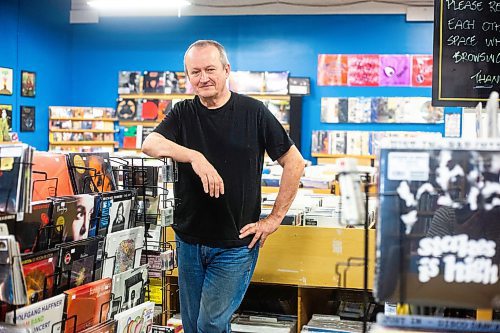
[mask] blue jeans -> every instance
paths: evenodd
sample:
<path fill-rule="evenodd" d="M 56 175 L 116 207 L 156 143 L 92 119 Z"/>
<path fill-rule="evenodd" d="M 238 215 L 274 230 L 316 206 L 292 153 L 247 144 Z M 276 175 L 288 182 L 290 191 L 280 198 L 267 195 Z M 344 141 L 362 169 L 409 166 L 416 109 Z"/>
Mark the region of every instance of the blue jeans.
<path fill-rule="evenodd" d="M 185 333 L 230 333 L 230 318 L 240 305 L 250 282 L 257 260 L 259 249 L 258 243 L 250 250 L 247 246 L 232 248 L 215 248 L 202 245 L 185 243 L 176 237 L 178 242 L 177 249 L 180 297 L 182 323 Z"/>

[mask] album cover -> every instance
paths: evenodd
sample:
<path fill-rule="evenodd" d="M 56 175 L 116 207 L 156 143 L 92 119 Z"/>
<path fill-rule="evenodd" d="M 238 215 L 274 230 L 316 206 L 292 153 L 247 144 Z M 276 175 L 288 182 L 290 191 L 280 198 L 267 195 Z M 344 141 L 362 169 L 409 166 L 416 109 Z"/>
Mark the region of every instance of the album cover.
<path fill-rule="evenodd" d="M 346 134 L 346 154 L 351 155 L 355 155 L 357 156 L 362 155 L 362 141 L 361 132 L 357 131 L 347 131 Z"/>
<path fill-rule="evenodd" d="M 0 95 L 12 95 L 13 93 L 13 69 L 4 67 L 0 67 Z"/>
<path fill-rule="evenodd" d="M 43 333 L 58 333 L 62 331 L 62 324 L 64 309 L 65 295 L 61 294 L 18 309 L 11 311 L 6 314 L 6 322 L 14 324 L 14 316 L 15 318 L 15 325 L 18 327 L 22 327 L 29 328 L 32 332 Z"/>
<path fill-rule="evenodd" d="M 70 196 L 74 194 L 70 178 L 68 166 L 65 155 L 61 153 L 51 152 L 45 152 L 35 151 L 33 157 L 32 175 L 33 191 L 33 201 L 45 200 L 49 197 L 54 196 Z"/>
<path fill-rule="evenodd" d="M 395 117 L 394 110 L 388 108 L 388 99 L 385 97 L 377 97 L 371 99 L 372 117 L 376 119 L 376 122 L 381 123 L 392 123 L 395 121 Z"/>
<path fill-rule="evenodd" d="M 7 128 L 9 132 L 12 131 L 12 105 L 10 104 L 0 104 L 1 116 L 2 128 L 5 127 Z M 8 134 L 9 133 L 3 132 L 0 138 L 3 141 L 10 141 L 10 137 L 9 139 Z M 7 124 L 5 125 L 2 124 Z"/>
<path fill-rule="evenodd" d="M 113 276 L 112 287 L 112 297 L 110 317 L 113 318 L 115 314 L 134 307 L 139 304 L 144 302 L 145 293 L 145 289 L 148 279 L 148 267 L 146 264 Z"/>
<path fill-rule="evenodd" d="M 140 264 L 148 267 L 148 274 L 149 278 L 156 278 L 161 279 L 162 275 L 162 262 L 161 258 L 160 251 L 154 250 L 156 251 L 150 250 L 145 250 L 142 252 Z"/>
<path fill-rule="evenodd" d="M 410 86 L 410 76 L 411 72 L 410 63 L 410 55 L 380 55 L 379 82 L 381 86 Z"/>
<path fill-rule="evenodd" d="M 321 112 L 320 121 L 324 123 L 338 123 L 339 121 L 339 98 L 323 97 L 321 99 Z"/>
<path fill-rule="evenodd" d="M 89 194 L 93 197 L 94 201 L 93 205 L 93 209 L 91 212 L 90 219 L 90 223 L 88 235 L 88 238 L 93 237 L 98 235 L 98 230 L 100 222 L 101 216 L 102 205 L 102 200 L 101 193 L 92 193 L 94 194 Z"/>
<path fill-rule="evenodd" d="M 152 302 L 145 302 L 115 315 L 115 319 L 117 323 L 117 327 L 116 332 L 119 333 L 126 332 L 143 333 L 147 333 L 151 332 L 153 323 L 154 313 L 154 308 L 155 304 Z"/>
<path fill-rule="evenodd" d="M 142 145 L 149 134 L 153 133 L 155 127 L 149 127 L 143 126 L 142 129 L 142 134 L 141 147 Z"/>
<path fill-rule="evenodd" d="M 137 71 L 120 71 L 118 77 L 118 94 L 137 94 L 141 92 L 140 86 L 141 78 L 141 72 Z"/>
<path fill-rule="evenodd" d="M 116 111 L 118 119 L 121 120 L 133 120 L 136 118 L 137 112 L 137 103 L 134 99 L 130 99 L 120 98 L 117 101 Z"/>
<path fill-rule="evenodd" d="M 411 85 L 417 87 L 432 87 L 432 77 L 433 59 L 433 55 L 411 55 L 412 66 L 411 81 Z"/>
<path fill-rule="evenodd" d="M 21 96 L 26 97 L 35 97 L 36 93 L 36 74 L 35 72 L 25 71 L 21 71 Z"/>
<path fill-rule="evenodd" d="M 141 118 L 141 120 L 155 120 L 158 118 L 159 106 L 159 100 L 157 99 L 143 99 L 145 100 L 141 100 L 139 108 L 139 114 Z"/>
<path fill-rule="evenodd" d="M 56 227 L 54 237 L 54 241 L 67 242 L 84 239 L 88 237 L 91 219 L 94 208 L 94 196 L 87 194 L 82 194 L 80 195 L 61 197 L 57 197 L 53 198 L 52 225 Z"/>
<path fill-rule="evenodd" d="M 121 273 L 127 270 L 138 267 L 140 263 L 141 254 L 144 243 L 144 227 L 137 227 L 112 233 L 111 233 L 106 236 L 106 254 L 103 266 L 102 277 L 110 277 L 115 274 Z"/>
<path fill-rule="evenodd" d="M 371 115 L 372 111 L 371 104 L 371 98 L 362 97 L 356 98 L 348 98 L 348 122 L 353 123 L 367 123 L 371 121 Z"/>
<path fill-rule="evenodd" d="M 68 153 L 68 162 L 71 178 L 75 191 L 78 194 L 111 191 L 116 189 L 116 185 L 109 158 L 109 153 L 105 152 L 94 152 L 90 153 Z"/>
<path fill-rule="evenodd" d="M 347 137 L 346 132 L 342 131 L 329 131 L 328 134 L 329 139 L 331 146 L 330 153 L 333 154 L 346 154 L 347 150 Z"/>
<path fill-rule="evenodd" d="M 22 222 L 18 222 L 18 225 L 10 225 L 8 222 L 10 232 L 16 235 L 16 240 L 18 241 L 21 253 L 29 253 L 40 249 L 39 244 L 41 245 L 46 244 L 47 241 L 40 232 L 42 227 L 49 225 L 50 221 L 52 202 L 48 200 L 33 202 L 31 204 L 32 213 L 25 213 Z M 13 229 L 17 227 L 17 230 Z"/>
<path fill-rule="evenodd" d="M 61 278 L 58 284 L 58 290 L 61 291 L 80 286 L 101 278 L 102 272 L 104 246 L 105 240 L 101 237 L 95 237 L 79 241 L 56 245 L 56 248 L 60 249 L 60 258 Z"/>
<path fill-rule="evenodd" d="M 161 71 L 144 71 L 143 76 L 143 89 L 144 93 L 165 93 L 165 72 Z"/>
<path fill-rule="evenodd" d="M 265 93 L 266 84 L 265 81 L 265 72 L 247 71 L 231 71 L 229 81 L 229 86 L 231 90 L 243 94 L 260 94 Z"/>
<path fill-rule="evenodd" d="M 379 55 L 374 55 L 365 54 L 361 55 L 348 55 L 347 58 L 348 70 L 348 74 L 347 81 L 349 86 L 379 86 Z"/>
<path fill-rule="evenodd" d="M 168 112 L 171 111 L 172 107 L 172 100 L 159 100 L 158 103 L 158 116 L 156 120 L 159 122 L 163 120 Z"/>
<path fill-rule="evenodd" d="M 312 131 L 312 144 L 311 151 L 312 153 L 323 154 L 329 154 L 329 144 L 328 131 Z"/>
<path fill-rule="evenodd" d="M 21 106 L 20 113 L 21 111 L 21 132 L 34 132 L 35 130 L 35 107 L 33 106 Z"/>
<path fill-rule="evenodd" d="M 0 150 L 0 160 L 2 167 L 2 171 L 0 174 L 0 213 L 13 214 L 23 210 L 19 209 L 25 205 L 22 200 L 23 196 L 23 188 L 25 169 L 29 166 L 24 162 L 32 162 L 26 160 L 26 149 L 27 147 L 19 145 L 4 145 Z"/>
<path fill-rule="evenodd" d="M 176 71 L 175 74 L 177 81 L 177 86 L 173 85 L 172 92 L 172 93 L 187 94 L 191 94 L 193 93 L 193 89 L 184 71 Z"/>
<path fill-rule="evenodd" d="M 12 235 L 7 235 L 8 230 L 4 230 L 1 234 L 0 239 L 0 301 L 4 303 L 15 305 L 23 305 L 28 303 L 26 284 L 22 270 L 21 260 L 18 246 L 14 236 Z"/>
<path fill-rule="evenodd" d="M 22 266 L 27 288 L 28 304 L 35 303 L 53 295 L 55 290 L 56 270 L 59 260 L 59 249 L 51 249 L 42 252 L 26 254 L 22 255 Z"/>
<path fill-rule="evenodd" d="M 288 95 L 288 83 L 289 71 L 284 71 L 282 72 L 265 72 L 264 76 L 265 82 L 265 88 L 263 93 L 267 94 L 278 95 Z"/>
<path fill-rule="evenodd" d="M 500 297 L 499 267 L 500 263 L 500 200 L 499 180 L 500 140 L 469 140 L 447 139 L 443 140 L 391 140 L 383 145 L 380 152 L 380 180 L 379 184 L 380 202 L 377 239 L 377 262 L 374 292 L 378 300 L 423 305 L 462 308 L 496 308 Z"/>
<path fill-rule="evenodd" d="M 136 222 L 139 223 L 156 224 L 158 219 L 159 213 L 159 203 L 160 199 L 159 196 L 137 196 L 137 205 Z M 143 215 L 145 210 L 145 216 Z"/>
<path fill-rule="evenodd" d="M 121 191 L 109 192 L 105 194 L 111 198 L 111 205 L 109 208 L 109 220 L 108 233 L 124 230 L 129 228 L 130 217 L 132 205 L 133 196 L 133 192 L 130 190 L 119 190 Z"/>
<path fill-rule="evenodd" d="M 282 125 L 288 125 L 289 123 L 290 107 L 290 102 L 285 100 L 280 100 L 271 99 L 263 101 L 264 104 Z"/>
<path fill-rule="evenodd" d="M 336 54 L 318 54 L 318 67 L 317 71 L 318 83 L 319 86 L 343 86 L 347 85 L 347 74 L 348 70 L 347 57 L 346 55 Z"/>
<path fill-rule="evenodd" d="M 80 332 L 85 329 L 98 324 L 107 320 L 108 316 L 111 293 L 111 279 L 105 278 L 106 279 L 99 280 L 65 291 L 67 298 L 66 309 L 68 321 L 66 322 L 65 333 L 73 333 L 73 325 L 74 321 L 69 318 L 76 318 L 76 332 Z"/>
<path fill-rule="evenodd" d="M 97 229 L 97 235 L 102 236 L 106 236 L 108 233 L 110 222 L 110 218 L 112 203 L 113 205 L 112 198 L 112 194 L 109 192 L 105 192 L 101 194 L 101 205 L 100 203 L 101 213 L 100 218 Z"/>
<path fill-rule="evenodd" d="M 158 196 L 158 182 L 159 172 L 157 166 L 138 166 L 129 165 L 123 166 L 124 172 L 124 189 L 135 189 L 137 192 L 137 196 Z"/>

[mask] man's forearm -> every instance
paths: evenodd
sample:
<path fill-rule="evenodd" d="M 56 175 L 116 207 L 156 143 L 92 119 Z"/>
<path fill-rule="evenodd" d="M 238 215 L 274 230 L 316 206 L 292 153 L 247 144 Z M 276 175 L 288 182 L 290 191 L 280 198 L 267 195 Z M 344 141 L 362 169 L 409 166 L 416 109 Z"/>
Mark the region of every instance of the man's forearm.
<path fill-rule="evenodd" d="M 298 153 L 289 160 L 285 162 L 280 184 L 280 188 L 271 213 L 270 216 L 274 217 L 277 221 L 278 226 L 285 216 L 295 197 L 299 187 L 300 179 L 303 173 L 304 167 L 304 163 L 302 158 L 299 153 Z"/>
<path fill-rule="evenodd" d="M 172 141 L 165 138 L 161 135 L 157 133 L 151 133 L 146 139 L 142 147 L 142 152 L 149 156 L 160 158 L 169 157 L 178 162 L 185 163 L 191 163 L 200 153 L 196 151 L 182 146 Z"/>

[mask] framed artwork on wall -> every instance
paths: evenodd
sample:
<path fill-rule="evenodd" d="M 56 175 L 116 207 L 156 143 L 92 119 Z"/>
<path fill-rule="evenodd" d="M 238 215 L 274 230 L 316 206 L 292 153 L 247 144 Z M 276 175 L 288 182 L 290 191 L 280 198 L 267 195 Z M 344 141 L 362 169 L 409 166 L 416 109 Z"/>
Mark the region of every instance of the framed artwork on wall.
<path fill-rule="evenodd" d="M 20 128 L 21 132 L 34 132 L 35 130 L 35 107 L 33 106 L 22 106 L 20 107 L 21 117 L 21 124 Z"/>
<path fill-rule="evenodd" d="M 13 69 L 5 67 L 0 67 L 0 95 L 12 95 L 13 87 Z"/>
<path fill-rule="evenodd" d="M 35 97 L 36 91 L 36 74 L 35 72 L 27 71 L 21 71 L 21 96 L 26 97 Z"/>

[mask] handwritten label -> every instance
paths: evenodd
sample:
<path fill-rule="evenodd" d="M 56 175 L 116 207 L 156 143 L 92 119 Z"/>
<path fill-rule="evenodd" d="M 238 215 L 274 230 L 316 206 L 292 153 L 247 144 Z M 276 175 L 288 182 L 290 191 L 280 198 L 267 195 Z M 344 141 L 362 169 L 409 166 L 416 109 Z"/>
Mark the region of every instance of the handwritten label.
<path fill-rule="evenodd" d="M 435 7 L 435 12 L 433 88 L 433 105 L 440 106 L 474 106 L 479 102 L 485 102 L 492 91 L 499 91 L 500 87 L 500 1 L 478 0 L 474 1 L 462 0 L 436 0 Z"/>

